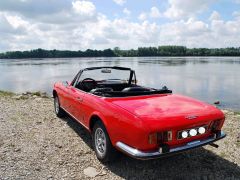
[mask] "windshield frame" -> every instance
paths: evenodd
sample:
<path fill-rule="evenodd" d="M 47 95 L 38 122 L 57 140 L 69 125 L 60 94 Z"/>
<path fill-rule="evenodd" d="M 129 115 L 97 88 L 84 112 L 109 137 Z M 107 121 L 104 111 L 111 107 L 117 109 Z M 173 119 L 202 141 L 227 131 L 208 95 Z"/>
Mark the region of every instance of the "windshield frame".
<path fill-rule="evenodd" d="M 130 68 L 123 67 L 113 66 L 102 66 L 100 67 L 93 67 L 87 68 L 80 70 L 74 78 L 71 84 L 71 85 L 75 87 L 76 83 L 77 82 L 78 82 L 80 78 L 84 71 L 87 71 L 99 69 L 114 69 L 119 70 L 128 71 L 130 72 L 129 79 L 128 83 L 129 85 L 133 83 L 136 84 L 137 82 L 135 71 Z M 131 81 L 134 79 L 134 82 Z"/>

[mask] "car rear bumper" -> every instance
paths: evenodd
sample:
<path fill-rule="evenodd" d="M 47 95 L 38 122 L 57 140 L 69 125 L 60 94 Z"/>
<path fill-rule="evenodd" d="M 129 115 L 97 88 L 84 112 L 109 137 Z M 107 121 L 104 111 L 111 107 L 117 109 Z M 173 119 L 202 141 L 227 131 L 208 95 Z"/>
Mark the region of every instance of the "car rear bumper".
<path fill-rule="evenodd" d="M 194 141 L 190 142 L 183 146 L 181 146 L 174 148 L 170 148 L 167 152 L 163 152 L 161 147 L 160 149 L 159 147 L 159 151 L 145 152 L 133 148 L 121 142 L 117 142 L 116 145 L 119 150 L 128 155 L 137 159 L 147 160 L 148 159 L 153 159 L 162 157 L 185 151 L 199 147 L 209 144 L 210 144 L 225 137 L 227 135 L 222 131 L 215 134 L 216 135 L 206 138 L 208 139 Z"/>

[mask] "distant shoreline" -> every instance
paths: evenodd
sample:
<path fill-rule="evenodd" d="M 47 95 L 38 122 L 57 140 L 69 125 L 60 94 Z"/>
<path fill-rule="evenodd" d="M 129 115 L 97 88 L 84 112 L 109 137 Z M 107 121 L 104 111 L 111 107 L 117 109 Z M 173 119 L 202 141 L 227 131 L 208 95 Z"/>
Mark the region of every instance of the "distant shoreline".
<path fill-rule="evenodd" d="M 142 58 L 140 57 L 145 58 L 149 57 L 152 58 L 159 58 L 157 57 L 164 58 L 168 58 L 166 57 L 175 58 L 192 58 L 190 57 L 194 58 L 209 57 L 220 57 L 218 58 L 225 57 L 240 57 L 240 55 L 238 56 L 116 56 L 118 57 L 114 56 L 104 56 L 88 57 L 44 57 L 34 58 L 30 57 L 26 58 L 0 58 L 0 60 L 19 60 L 23 59 L 34 60 L 51 59 L 65 59 L 72 58 L 70 59 L 86 58 Z"/>
<path fill-rule="evenodd" d="M 184 46 L 160 46 L 156 47 L 139 47 L 138 49 L 122 50 L 120 48 L 116 47 L 113 49 L 98 50 L 88 49 L 84 51 L 78 50 L 79 51 L 63 50 L 59 50 L 53 49 L 55 50 L 36 49 L 27 51 L 11 51 L 0 53 L 0 59 L 17 59 L 40 58 L 77 58 L 100 57 L 240 57 L 240 47 L 220 48 L 188 48 Z"/>

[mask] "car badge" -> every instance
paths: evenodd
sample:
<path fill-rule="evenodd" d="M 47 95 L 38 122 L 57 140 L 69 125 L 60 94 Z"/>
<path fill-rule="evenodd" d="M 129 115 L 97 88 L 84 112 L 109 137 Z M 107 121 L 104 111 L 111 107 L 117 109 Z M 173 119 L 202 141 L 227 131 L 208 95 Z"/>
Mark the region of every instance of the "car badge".
<path fill-rule="evenodd" d="M 197 118 L 199 116 L 193 115 L 188 116 L 184 117 L 189 120 L 192 120 Z"/>

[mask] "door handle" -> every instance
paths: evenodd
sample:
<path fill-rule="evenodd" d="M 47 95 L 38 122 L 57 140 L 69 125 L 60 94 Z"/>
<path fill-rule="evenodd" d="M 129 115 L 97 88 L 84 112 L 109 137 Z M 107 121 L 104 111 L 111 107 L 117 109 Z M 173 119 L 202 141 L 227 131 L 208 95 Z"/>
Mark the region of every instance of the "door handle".
<path fill-rule="evenodd" d="M 76 99 L 81 102 L 84 100 L 80 97 L 77 97 Z"/>

